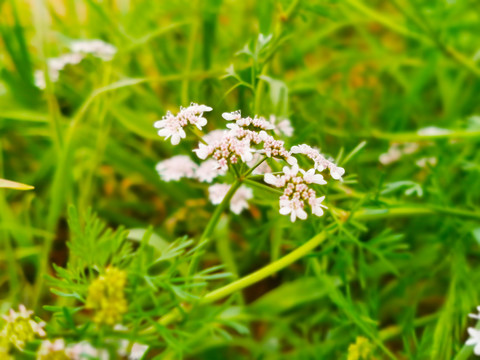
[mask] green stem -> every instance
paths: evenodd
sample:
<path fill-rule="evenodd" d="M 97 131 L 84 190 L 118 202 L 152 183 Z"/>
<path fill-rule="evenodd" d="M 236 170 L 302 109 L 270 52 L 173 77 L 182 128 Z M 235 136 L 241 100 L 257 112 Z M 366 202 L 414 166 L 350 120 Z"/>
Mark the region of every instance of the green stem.
<path fill-rule="evenodd" d="M 206 295 L 200 302 L 201 305 L 208 304 L 226 297 L 234 293 L 260 281 L 278 272 L 306 255 L 323 242 L 326 238 L 326 232 L 323 231 L 312 238 L 304 244 L 291 252 L 287 255 L 254 272 L 235 281 L 225 286 L 211 292 Z M 181 319 L 182 315 L 178 309 L 174 309 L 159 320 L 159 323 L 165 326 Z"/>
<path fill-rule="evenodd" d="M 229 204 L 231 199 L 242 183 L 238 178 L 232 185 L 222 202 L 218 205 L 209 221 L 202 234 L 199 240 L 196 251 L 192 259 L 189 269 L 188 274 L 191 275 L 195 273 L 197 269 L 200 255 L 201 251 L 209 241 L 211 235 L 217 224 L 219 220 L 221 215 L 226 208 Z"/>
<path fill-rule="evenodd" d="M 373 220 L 385 218 L 421 215 L 429 215 L 442 214 L 462 217 L 480 220 L 480 213 L 450 208 L 444 208 L 432 205 L 424 204 L 422 205 L 410 206 L 396 207 L 384 209 L 363 209 L 354 213 L 353 217 L 358 220 Z"/>
<path fill-rule="evenodd" d="M 233 293 L 258 282 L 274 274 L 295 262 L 309 253 L 326 239 L 326 232 L 324 231 L 315 236 L 305 243 L 285 256 L 274 262 L 246 276 L 223 287 L 209 293 L 199 302 L 202 304 L 208 304 L 221 299 Z"/>

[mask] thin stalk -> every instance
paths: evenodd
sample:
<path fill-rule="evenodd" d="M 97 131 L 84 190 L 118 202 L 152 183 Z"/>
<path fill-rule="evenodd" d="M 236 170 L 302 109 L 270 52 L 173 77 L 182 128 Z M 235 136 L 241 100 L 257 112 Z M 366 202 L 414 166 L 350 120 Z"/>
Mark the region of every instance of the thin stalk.
<path fill-rule="evenodd" d="M 195 46 L 197 43 L 198 34 L 200 25 L 198 20 L 194 20 L 192 25 L 186 59 L 185 70 L 185 76 L 182 82 L 181 97 L 183 104 L 189 104 L 189 76 L 192 69 L 192 65 L 195 52 Z M 193 13 L 195 14 L 198 7 L 198 1 L 194 1 L 193 5 Z"/>
<path fill-rule="evenodd" d="M 226 297 L 234 293 L 260 281 L 278 272 L 306 255 L 324 241 L 326 240 L 327 236 L 325 230 L 315 236 L 305 243 L 285 256 L 256 271 L 237 280 L 225 286 L 211 292 L 204 296 L 199 303 L 202 305 L 211 303 Z M 178 320 L 183 316 L 179 309 L 174 309 L 159 320 L 159 324 L 166 326 Z"/>
<path fill-rule="evenodd" d="M 221 215 L 226 208 L 229 204 L 231 199 L 242 183 L 238 178 L 232 185 L 222 202 L 218 205 L 209 221 L 202 234 L 199 240 L 196 252 L 192 259 L 189 269 L 188 274 L 191 275 L 195 273 L 197 269 L 200 255 L 200 249 L 204 248 L 209 241 L 212 233 L 216 226 L 219 220 Z"/>

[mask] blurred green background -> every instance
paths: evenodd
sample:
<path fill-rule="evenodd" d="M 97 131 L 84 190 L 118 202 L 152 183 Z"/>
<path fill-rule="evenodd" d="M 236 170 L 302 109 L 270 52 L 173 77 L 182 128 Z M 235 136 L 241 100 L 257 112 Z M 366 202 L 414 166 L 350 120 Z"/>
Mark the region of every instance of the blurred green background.
<path fill-rule="evenodd" d="M 205 186 L 192 182 L 164 183 L 155 171 L 155 163 L 173 155 L 189 152 L 196 143 L 187 141 L 175 147 L 158 137 L 152 123 L 166 113 L 192 101 L 212 106 L 208 130 L 225 126 L 220 113 L 240 109 L 244 115 L 274 115 L 291 119 L 295 132 L 288 144 L 308 143 L 339 160 L 363 141 L 367 142 L 357 156 L 346 164 L 348 190 L 331 197 L 344 210 L 384 209 L 401 202 L 438 210 L 438 215 L 373 218 L 371 222 L 352 224 L 333 241 L 306 260 L 244 293 L 248 303 L 263 297 L 265 305 L 250 324 L 250 335 L 234 335 L 234 339 L 195 350 L 198 357 L 208 359 L 234 358 L 239 348 L 246 358 L 343 358 L 358 334 L 377 339 L 376 348 L 384 346 L 401 359 L 453 359 L 466 337 L 467 316 L 479 302 L 478 285 L 480 171 L 480 2 L 465 0 L 436 1 L 404 0 L 376 1 L 347 0 L 301 1 L 192 1 L 90 0 L 40 1 L 4 0 L 0 2 L 0 177 L 33 185 L 36 190 L 22 193 L 7 190 L 0 192 L 0 237 L 4 245 L 0 258 L 0 297 L 6 299 L 2 309 L 20 301 L 28 304 L 33 295 L 38 270 L 43 261 L 66 264 L 68 230 L 65 219 L 67 204 L 74 204 L 81 214 L 90 207 L 113 227 L 144 228 L 153 224 L 156 232 L 169 241 L 183 235 L 198 236 L 214 209 L 205 199 Z M 231 240 L 238 263 L 238 275 L 246 274 L 304 242 L 333 219 L 293 224 L 273 214 L 279 210 L 264 205 L 275 202 L 258 196 L 244 216 L 232 216 L 223 236 Z M 65 67 L 58 80 L 41 90 L 34 86 L 34 71 L 46 69 L 47 59 L 69 52 L 69 43 L 79 39 L 102 39 L 119 49 L 112 62 L 89 58 L 77 65 Z M 378 160 L 391 144 L 414 142 L 419 149 L 386 166 Z M 433 126 L 451 131 L 435 136 L 423 136 L 417 130 Z M 318 281 L 319 273 L 339 280 L 342 285 Z M 423 158 L 435 158 L 435 164 L 421 167 L 415 163 Z M 214 246 L 204 262 L 219 263 Z M 42 259 L 42 249 L 51 248 L 48 258 Z M 262 40 L 272 34 L 268 46 L 262 47 Z M 47 295 L 43 303 L 54 301 Z"/>

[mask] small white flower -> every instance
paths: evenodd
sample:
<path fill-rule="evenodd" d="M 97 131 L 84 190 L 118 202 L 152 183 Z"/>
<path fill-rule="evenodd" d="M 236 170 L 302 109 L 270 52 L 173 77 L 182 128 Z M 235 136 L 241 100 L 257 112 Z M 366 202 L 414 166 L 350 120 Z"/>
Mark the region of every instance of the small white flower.
<path fill-rule="evenodd" d="M 333 165 L 329 166 L 330 174 L 334 180 L 341 180 L 345 172 L 344 168 L 336 166 L 337 165 L 331 164 Z"/>
<path fill-rule="evenodd" d="M 197 168 L 195 172 L 195 176 L 199 181 L 204 182 L 211 183 L 216 177 L 221 175 L 225 175 L 225 170 L 220 169 L 217 161 L 212 159 L 208 159 L 200 164 Z"/>
<path fill-rule="evenodd" d="M 70 47 L 73 53 L 84 54 L 90 54 L 101 59 L 105 61 L 110 61 L 114 57 L 117 52 L 116 47 L 110 44 L 98 39 L 94 39 L 92 40 L 78 40 L 71 43 Z"/>
<path fill-rule="evenodd" d="M 428 165 L 433 167 L 434 166 L 436 165 L 438 160 L 437 159 L 436 157 L 423 157 L 416 161 L 416 165 L 419 167 L 424 168 Z"/>
<path fill-rule="evenodd" d="M 270 121 L 274 126 L 274 133 L 278 135 L 283 134 L 288 137 L 292 137 L 294 130 L 289 119 L 285 118 L 281 119 L 277 119 L 275 115 L 271 115 L 270 117 Z"/>
<path fill-rule="evenodd" d="M 303 176 L 304 180 L 309 184 L 313 183 L 321 185 L 327 184 L 327 182 L 326 182 L 321 174 L 316 174 L 314 168 L 311 169 L 305 172 L 304 170 L 301 170 L 304 175 Z"/>
<path fill-rule="evenodd" d="M 63 339 L 57 339 L 52 342 L 48 340 L 43 341 L 37 353 L 37 360 L 45 360 L 55 358 L 58 356 L 58 358 L 63 358 L 67 356 L 65 347 L 65 343 Z"/>
<path fill-rule="evenodd" d="M 225 120 L 230 121 L 237 120 L 241 119 L 241 114 L 240 110 L 239 110 L 229 113 L 226 112 L 222 114 L 222 116 Z"/>
<path fill-rule="evenodd" d="M 200 105 L 192 102 L 188 108 L 181 108 L 179 113 L 175 116 L 169 111 L 167 113 L 162 119 L 154 123 L 154 127 L 159 128 L 158 135 L 164 137 L 166 141 L 170 136 L 172 145 L 177 145 L 181 139 L 187 137 L 184 128 L 188 125 L 195 125 L 200 131 L 207 123 L 207 119 L 203 115 L 203 111 L 210 111 L 213 109 L 205 105 Z"/>
<path fill-rule="evenodd" d="M 208 190 L 209 194 L 209 199 L 212 204 L 216 205 L 220 204 L 230 188 L 230 185 L 226 184 L 215 184 L 211 186 L 210 186 Z"/>
<path fill-rule="evenodd" d="M 474 346 L 474 354 L 480 356 L 480 330 L 478 330 L 472 327 L 468 327 L 468 331 L 470 338 L 468 339 L 467 340 L 465 344 L 469 346 Z"/>
<path fill-rule="evenodd" d="M 188 178 L 192 178 L 194 177 L 197 166 L 188 156 L 182 155 L 178 155 L 166 160 L 160 162 L 156 165 L 156 169 L 162 179 L 167 182 L 170 181 L 177 181 L 184 177 Z"/>
<path fill-rule="evenodd" d="M 166 140 L 171 137 L 171 145 L 178 145 L 181 139 L 186 137 L 186 134 L 183 128 L 186 124 L 182 124 L 171 112 L 167 112 L 166 116 L 161 120 L 155 122 L 153 126 L 161 130 L 158 131 L 158 135 L 164 137 Z"/>
<path fill-rule="evenodd" d="M 321 216 L 325 213 L 324 212 L 322 208 L 328 209 L 328 207 L 322 204 L 322 203 L 325 198 L 325 196 L 323 196 L 310 201 L 309 203 L 312 209 L 312 214 L 319 216 Z"/>
<path fill-rule="evenodd" d="M 99 350 L 93 347 L 90 343 L 86 341 L 81 342 L 76 344 L 72 346 L 67 347 L 66 353 L 69 358 L 73 360 L 85 360 L 89 359 L 108 360 L 110 356 L 106 350 Z"/>
<path fill-rule="evenodd" d="M 291 214 L 290 215 L 291 222 L 295 222 L 297 217 L 302 220 L 304 220 L 307 218 L 307 214 L 303 208 L 303 202 L 296 199 L 288 200 L 290 199 L 284 199 L 280 200 L 280 211 L 279 209 L 280 214 L 285 215 Z"/>
<path fill-rule="evenodd" d="M 236 214 L 240 214 L 244 209 L 248 209 L 249 208 L 248 201 L 249 200 L 254 197 L 253 196 L 253 190 L 245 186 L 241 186 L 236 192 L 233 196 L 230 202 L 230 208 L 232 212 Z"/>
<path fill-rule="evenodd" d="M 263 161 L 260 165 L 255 168 L 252 173 L 254 175 L 263 175 L 267 173 L 271 173 L 272 171 L 270 167 L 266 161 Z M 250 167 L 251 167 L 255 166 L 262 158 L 261 154 L 255 153 L 251 161 L 246 164 Z"/>

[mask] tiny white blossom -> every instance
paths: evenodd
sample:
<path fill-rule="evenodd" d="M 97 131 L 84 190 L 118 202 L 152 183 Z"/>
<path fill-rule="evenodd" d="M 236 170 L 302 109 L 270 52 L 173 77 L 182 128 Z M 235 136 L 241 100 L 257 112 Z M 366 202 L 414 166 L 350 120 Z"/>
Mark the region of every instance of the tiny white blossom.
<path fill-rule="evenodd" d="M 309 203 L 312 209 L 312 214 L 319 216 L 321 216 L 325 213 L 324 212 L 322 208 L 328 209 L 328 207 L 322 204 L 322 203 L 325 198 L 325 196 L 323 196 L 318 198 L 310 200 L 309 199 Z"/>
<path fill-rule="evenodd" d="M 331 161 L 327 159 L 316 149 L 306 144 L 302 144 L 291 147 L 291 153 L 296 154 L 301 154 L 305 155 L 314 161 L 314 166 L 317 171 L 321 172 L 328 168 L 332 177 L 336 180 L 342 180 L 342 176 L 344 175 L 345 171 L 344 169 L 338 166 Z"/>
<path fill-rule="evenodd" d="M 178 155 L 168 159 L 160 162 L 156 165 L 156 169 L 162 179 L 167 182 L 172 181 L 177 181 L 184 177 L 189 178 L 194 178 L 197 165 L 188 156 L 184 155 Z"/>
<path fill-rule="evenodd" d="M 78 40 L 71 43 L 70 47 L 73 53 L 84 54 L 90 54 L 101 59 L 105 61 L 110 61 L 114 57 L 117 52 L 116 47 L 110 44 L 98 39 L 94 39 L 92 40 Z"/>
<path fill-rule="evenodd" d="M 177 115 L 173 115 L 169 110 L 167 113 L 162 119 L 155 122 L 153 127 L 159 128 L 158 135 L 164 137 L 166 141 L 170 136 L 172 145 L 177 145 L 181 139 L 186 137 L 186 134 L 183 128 L 189 125 L 195 125 L 200 131 L 207 123 L 207 119 L 203 115 L 203 111 L 210 111 L 213 109 L 205 105 L 199 105 L 193 102 L 189 107 L 185 108 L 182 107 Z"/>
<path fill-rule="evenodd" d="M 278 119 L 275 115 L 271 115 L 270 117 L 270 121 L 274 126 L 274 133 L 278 135 L 283 134 L 288 137 L 290 137 L 293 135 L 294 129 L 291 124 L 291 122 L 288 118 Z"/>
<path fill-rule="evenodd" d="M 67 356 L 66 352 L 65 343 L 64 339 L 57 339 L 52 342 L 48 340 L 43 341 L 37 353 L 37 360 L 43 360 L 52 359 L 57 357 L 61 359 Z"/>
<path fill-rule="evenodd" d="M 436 157 L 424 157 L 422 158 L 421 158 L 416 161 L 416 165 L 419 167 L 424 168 L 428 165 L 433 167 L 434 166 L 436 165 L 438 160 L 437 159 Z"/>
<path fill-rule="evenodd" d="M 476 329 L 472 327 L 467 328 L 470 338 L 464 343 L 468 346 L 474 346 L 474 354 L 480 356 L 480 330 Z"/>
<path fill-rule="evenodd" d="M 230 121 L 234 120 L 238 120 L 241 118 L 241 114 L 240 110 L 239 110 L 229 113 L 226 112 L 222 114 L 222 116 L 225 120 Z"/>
<path fill-rule="evenodd" d="M 314 183 L 321 185 L 327 184 L 327 182 L 326 182 L 321 174 L 317 174 L 315 173 L 315 169 L 311 169 L 307 171 L 306 172 L 302 170 L 303 174 L 304 174 L 303 177 L 305 181 L 309 184 Z"/>
<path fill-rule="evenodd" d="M 303 208 L 303 202 L 297 199 L 281 199 L 280 202 L 280 211 L 279 209 L 280 214 L 285 215 L 291 214 L 290 215 L 291 222 L 295 222 L 295 221 L 297 217 L 302 220 L 304 220 L 307 218 L 307 214 Z"/>
<path fill-rule="evenodd" d="M 93 347 L 90 343 L 86 341 L 81 342 L 76 344 L 72 346 L 67 347 L 66 352 L 68 357 L 73 360 L 83 360 L 92 359 L 105 360 L 109 360 L 109 353 L 105 350 L 99 350 Z"/>

